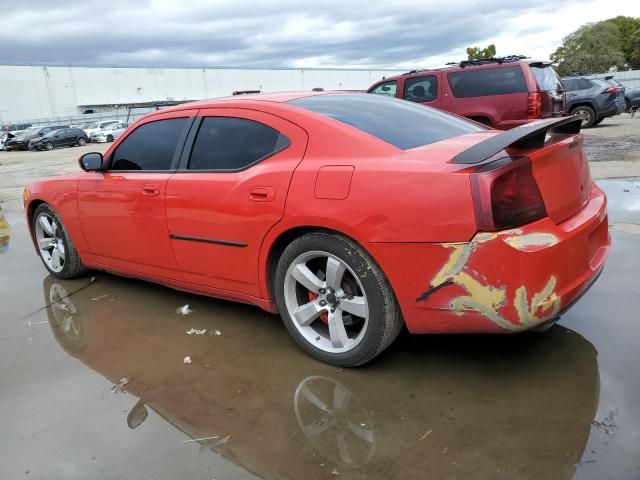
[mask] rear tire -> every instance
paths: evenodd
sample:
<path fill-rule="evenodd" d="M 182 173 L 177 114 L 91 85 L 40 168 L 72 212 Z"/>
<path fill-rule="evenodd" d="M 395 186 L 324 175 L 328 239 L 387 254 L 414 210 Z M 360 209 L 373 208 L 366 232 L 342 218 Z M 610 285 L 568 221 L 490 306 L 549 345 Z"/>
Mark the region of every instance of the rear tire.
<path fill-rule="evenodd" d="M 595 112 L 591 107 L 585 106 L 578 106 L 571 111 L 571 114 L 576 115 L 582 118 L 582 128 L 588 128 L 594 125 L 597 119 Z"/>
<path fill-rule="evenodd" d="M 604 119 L 605 118 L 601 118 L 597 119 L 597 120 L 593 122 L 593 126 L 599 125 Z"/>
<path fill-rule="evenodd" d="M 77 145 L 81 147 L 86 145 L 87 142 L 86 141 L 83 137 L 80 137 L 77 142 Z"/>
<path fill-rule="evenodd" d="M 35 210 L 32 219 L 32 230 L 35 243 L 38 249 L 39 255 L 45 267 L 52 275 L 58 278 L 69 279 L 82 275 L 86 270 L 63 224 L 54 210 L 48 204 L 41 204 Z"/>
<path fill-rule="evenodd" d="M 110 143 L 114 141 L 114 139 L 112 135 L 108 135 L 106 140 Z"/>
<path fill-rule="evenodd" d="M 361 365 L 373 359 L 389 346 L 400 332 L 403 322 L 398 303 L 384 274 L 372 257 L 354 241 L 337 234 L 316 232 L 304 235 L 291 242 L 278 261 L 274 282 L 276 303 L 286 328 L 299 346 L 316 359 L 336 366 L 349 367 Z"/>

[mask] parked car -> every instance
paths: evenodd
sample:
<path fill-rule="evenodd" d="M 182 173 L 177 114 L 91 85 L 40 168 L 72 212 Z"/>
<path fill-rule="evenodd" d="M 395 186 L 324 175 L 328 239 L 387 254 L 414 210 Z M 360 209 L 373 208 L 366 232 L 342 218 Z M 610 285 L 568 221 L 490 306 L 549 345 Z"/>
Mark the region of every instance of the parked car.
<path fill-rule="evenodd" d="M 99 143 L 112 142 L 120 136 L 125 130 L 128 126 L 128 123 L 120 122 L 119 123 L 109 124 L 105 126 L 99 130 L 91 134 L 90 141 Z"/>
<path fill-rule="evenodd" d="M 151 113 L 135 123 L 104 153 L 85 153 L 79 160 L 82 172 L 31 183 L 24 191 L 25 209 L 36 249 L 50 275 L 64 279 L 81 275 L 90 268 L 151 280 L 184 290 L 253 304 L 280 315 L 294 340 L 312 356 L 334 365 L 355 366 L 373 359 L 395 339 L 404 324 L 411 333 L 516 332 L 550 325 L 588 289 L 602 270 L 610 245 L 604 193 L 591 181 L 577 118 L 549 119 L 502 133 L 432 108 L 374 95 L 333 92 L 303 92 L 241 96 L 178 106 Z"/>
<path fill-rule="evenodd" d="M 634 108 L 640 108 L 640 87 L 630 88 L 626 87 L 624 93 L 625 97 L 626 111 L 630 111 Z"/>
<path fill-rule="evenodd" d="M 88 122 L 81 125 L 80 130 L 81 128 L 90 140 L 92 134 L 109 125 L 115 124 L 119 122 L 116 120 L 107 120 L 109 121 Z"/>
<path fill-rule="evenodd" d="M 0 132 L 0 150 L 6 150 L 6 141 L 14 137 L 14 135 L 8 132 Z"/>
<path fill-rule="evenodd" d="M 89 141 L 83 131 L 79 129 L 65 128 L 66 129 L 56 130 L 48 133 L 42 137 L 30 143 L 29 147 L 38 150 L 52 150 L 57 147 L 68 146 L 84 146 Z"/>
<path fill-rule="evenodd" d="M 564 90 L 559 78 L 549 62 L 533 61 L 518 56 L 505 58 L 477 61 L 467 61 L 448 68 L 433 70 L 415 70 L 379 81 L 368 89 L 369 93 L 391 96 L 434 107 L 463 116 L 492 127 L 500 129 L 507 129 L 539 119 L 563 116 L 565 108 Z"/>
<path fill-rule="evenodd" d="M 19 132 L 10 140 L 6 142 L 6 150 L 27 150 L 31 144 L 32 144 L 43 137 L 50 132 L 68 127 L 61 125 L 57 125 L 59 126 L 33 127 L 26 130 Z"/>
<path fill-rule="evenodd" d="M 567 112 L 581 117 L 583 121 L 583 127 L 587 128 L 599 124 L 606 118 L 622 113 L 626 108 L 624 93 L 624 87 L 612 81 L 613 75 L 602 76 L 592 75 L 590 76 L 581 76 L 563 77 L 562 81 L 567 91 Z"/>

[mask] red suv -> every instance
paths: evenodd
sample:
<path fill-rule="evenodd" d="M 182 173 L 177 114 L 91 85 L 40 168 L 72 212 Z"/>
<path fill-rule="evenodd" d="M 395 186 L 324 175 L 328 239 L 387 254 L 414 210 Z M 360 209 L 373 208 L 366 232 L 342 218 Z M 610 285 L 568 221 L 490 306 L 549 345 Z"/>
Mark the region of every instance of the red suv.
<path fill-rule="evenodd" d="M 565 108 L 565 93 L 560 79 L 548 62 L 525 60 L 521 56 L 475 61 L 464 61 L 449 68 L 430 70 L 414 70 L 404 74 L 384 79 L 369 88 L 368 93 L 392 96 L 434 107 L 466 117 L 492 127 L 505 130 L 524 124 L 536 119 L 563 116 Z"/>

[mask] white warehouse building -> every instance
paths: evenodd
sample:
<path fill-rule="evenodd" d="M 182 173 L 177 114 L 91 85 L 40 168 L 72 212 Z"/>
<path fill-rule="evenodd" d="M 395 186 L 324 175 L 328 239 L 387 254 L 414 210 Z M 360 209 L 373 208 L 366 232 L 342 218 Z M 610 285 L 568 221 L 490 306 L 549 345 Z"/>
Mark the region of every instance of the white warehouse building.
<path fill-rule="evenodd" d="M 379 79 L 401 73 L 395 70 L 331 69 L 251 69 L 216 67 L 196 68 L 114 67 L 83 65 L 0 65 L 0 124 L 11 122 L 36 122 L 46 119 L 76 117 L 89 109 L 100 112 L 157 102 L 176 102 L 228 96 L 235 91 L 258 90 L 264 92 L 299 90 L 310 90 L 314 88 L 358 90 L 365 89 Z"/>

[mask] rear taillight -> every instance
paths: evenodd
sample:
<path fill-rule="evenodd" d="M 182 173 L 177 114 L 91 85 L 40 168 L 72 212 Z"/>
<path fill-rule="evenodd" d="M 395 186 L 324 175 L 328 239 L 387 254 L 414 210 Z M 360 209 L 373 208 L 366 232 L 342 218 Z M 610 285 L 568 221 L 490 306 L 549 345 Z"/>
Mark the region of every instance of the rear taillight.
<path fill-rule="evenodd" d="M 618 92 L 618 87 L 613 87 L 613 86 L 608 88 L 602 93 L 607 93 L 609 94 Z"/>
<path fill-rule="evenodd" d="M 527 100 L 527 115 L 529 119 L 536 118 L 540 118 L 541 115 L 542 101 L 541 93 L 529 93 Z"/>
<path fill-rule="evenodd" d="M 541 194 L 532 172 L 531 161 L 528 157 L 520 157 L 494 170 L 484 170 L 471 174 L 472 193 L 475 207 L 477 225 L 480 230 L 491 231 L 506 229 L 523 225 L 545 217 L 547 214 Z"/>

